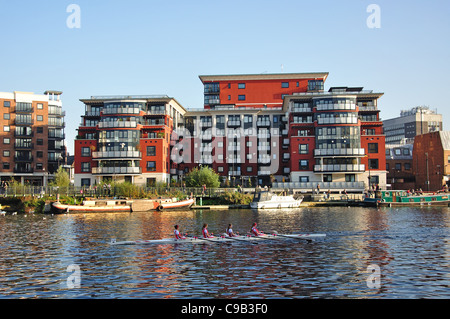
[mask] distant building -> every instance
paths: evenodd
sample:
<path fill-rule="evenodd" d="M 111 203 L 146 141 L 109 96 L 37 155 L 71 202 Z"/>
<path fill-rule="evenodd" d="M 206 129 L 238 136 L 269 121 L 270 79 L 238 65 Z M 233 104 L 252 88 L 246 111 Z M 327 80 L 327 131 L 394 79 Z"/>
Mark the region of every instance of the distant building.
<path fill-rule="evenodd" d="M 443 124 L 442 115 L 437 113 L 437 111 L 431 110 L 425 106 L 419 106 L 405 111 L 401 111 L 400 117 L 389 119 L 383 121 L 383 127 L 386 138 L 386 144 L 399 144 L 414 143 L 414 137 L 418 135 L 425 134 L 430 132 L 441 131 L 443 130 Z"/>
<path fill-rule="evenodd" d="M 445 184 L 450 185 L 449 181 L 450 177 L 450 131 L 440 131 L 416 136 L 414 143 L 413 158 L 413 167 L 415 171 L 416 184 L 416 188 L 421 188 L 425 191 L 435 191 L 441 189 Z"/>
<path fill-rule="evenodd" d="M 387 182 L 391 189 L 398 190 L 416 189 L 415 181 L 415 177 L 413 163 L 413 144 L 395 145 L 391 144 L 386 146 L 386 169 L 388 173 L 387 176 Z"/>

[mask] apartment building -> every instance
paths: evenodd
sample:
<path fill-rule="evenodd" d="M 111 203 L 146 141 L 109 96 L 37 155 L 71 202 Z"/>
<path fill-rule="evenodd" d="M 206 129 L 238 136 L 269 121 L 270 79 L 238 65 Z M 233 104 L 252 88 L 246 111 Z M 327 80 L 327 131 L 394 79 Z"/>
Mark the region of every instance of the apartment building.
<path fill-rule="evenodd" d="M 1 150 L 0 177 L 1 181 L 17 180 L 22 183 L 41 186 L 47 184 L 60 165 L 65 164 L 66 154 L 66 147 L 64 141 L 65 136 L 64 132 L 65 124 L 64 119 L 65 113 L 62 109 L 61 92 L 57 91 L 46 91 L 43 95 L 25 92 L 0 93 L 0 132 L 1 136 L 0 140 Z"/>
<path fill-rule="evenodd" d="M 141 185 L 151 185 L 157 182 L 182 181 L 185 175 L 195 167 L 209 166 L 231 184 L 247 186 L 266 185 L 309 189 L 321 182 L 326 188 L 354 189 L 361 190 L 373 184 L 386 187 L 386 175 L 385 141 L 379 116 L 378 99 L 384 94 L 357 88 L 335 87 L 326 92 L 323 87 L 329 73 L 285 73 L 281 74 L 203 75 L 199 77 L 204 86 L 204 105 L 202 109 L 186 109 L 173 98 L 166 96 L 118 96 L 94 97 L 82 101 L 85 105 L 85 110 L 75 143 L 75 185 L 88 186 L 107 180 L 128 181 Z"/>
<path fill-rule="evenodd" d="M 327 187 L 362 189 L 374 184 L 386 187 L 385 138 L 383 134 L 377 103 L 382 94 L 360 88 L 336 87 L 324 93 L 324 83 L 329 73 L 298 73 L 294 74 L 280 74 L 199 76 L 204 85 L 204 110 L 189 110 L 185 115 L 185 135 L 183 141 L 183 157 L 176 151 L 172 159 L 177 166 L 176 170 L 180 175 L 199 165 L 211 167 L 224 178 L 228 178 L 231 184 L 252 185 L 273 185 L 283 187 L 311 188 L 319 183 L 326 183 Z"/>
<path fill-rule="evenodd" d="M 75 144 L 74 181 L 76 186 L 92 186 L 103 182 L 129 182 L 139 185 L 153 185 L 157 182 L 169 183 L 170 179 L 170 152 L 171 136 L 174 128 L 184 124 L 183 116 L 186 111 L 175 99 L 164 95 L 148 95 L 146 96 L 94 96 L 89 99 L 80 100 L 85 104 L 85 113 L 82 118 Z"/>
<path fill-rule="evenodd" d="M 438 114 L 436 110 L 433 110 L 426 106 L 420 106 L 401 111 L 400 117 L 389 119 L 383 121 L 384 133 L 386 136 L 386 144 L 413 144 L 415 136 L 432 132 L 443 130 L 443 124 L 442 115 Z"/>

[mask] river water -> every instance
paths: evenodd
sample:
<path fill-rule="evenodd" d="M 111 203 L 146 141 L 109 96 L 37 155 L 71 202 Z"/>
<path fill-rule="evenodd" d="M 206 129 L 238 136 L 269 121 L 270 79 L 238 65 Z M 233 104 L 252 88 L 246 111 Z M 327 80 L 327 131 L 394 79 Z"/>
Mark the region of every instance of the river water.
<path fill-rule="evenodd" d="M 333 208 L 307 208 L 278 212 L 257 212 L 249 210 L 164 212 L 134 213 L 47 215 L 14 215 L 0 216 L 0 298 L 151 298 L 155 299 L 170 298 L 433 298 L 450 298 L 450 210 L 446 208 L 393 208 L 379 209 L 371 208 L 337 207 Z M 209 231 L 218 234 L 223 232 L 230 222 L 235 230 L 245 234 L 255 220 L 262 231 L 270 232 L 275 230 L 281 233 L 325 233 L 328 237 L 310 242 L 289 239 L 260 242 L 256 245 L 237 242 L 229 244 L 195 244 L 128 246 L 110 246 L 111 237 L 121 240 L 158 239 L 172 236 L 174 224 L 179 224 L 182 232 L 199 236 L 203 222 L 209 224 Z M 379 271 L 372 274 L 371 269 Z"/>

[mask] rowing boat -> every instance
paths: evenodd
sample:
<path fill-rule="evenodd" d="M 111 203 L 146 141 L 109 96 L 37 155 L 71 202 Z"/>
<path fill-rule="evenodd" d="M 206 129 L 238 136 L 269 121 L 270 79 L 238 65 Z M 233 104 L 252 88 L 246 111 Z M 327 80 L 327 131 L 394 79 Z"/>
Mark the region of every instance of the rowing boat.
<path fill-rule="evenodd" d="M 226 236 L 219 237 L 205 238 L 189 237 L 185 239 L 165 238 L 167 239 L 149 240 L 125 241 L 117 241 L 113 239 L 110 244 L 113 245 L 147 245 L 154 244 L 152 245 L 177 244 L 196 244 L 219 243 L 229 243 L 235 241 L 250 241 L 250 242 L 266 240 L 289 239 L 303 239 L 310 240 L 318 238 L 322 238 L 326 236 L 325 234 L 293 234 L 289 235 L 275 234 L 265 234 L 261 236 L 246 236 L 224 237 Z"/>

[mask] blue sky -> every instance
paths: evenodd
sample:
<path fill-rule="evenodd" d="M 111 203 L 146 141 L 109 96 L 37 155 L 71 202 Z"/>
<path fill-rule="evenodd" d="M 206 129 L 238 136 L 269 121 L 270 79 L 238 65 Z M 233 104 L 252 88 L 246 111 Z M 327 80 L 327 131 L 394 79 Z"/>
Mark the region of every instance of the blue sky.
<path fill-rule="evenodd" d="M 210 74 L 329 72 L 326 89 L 332 86 L 361 86 L 385 94 L 380 100 L 381 117 L 385 119 L 398 116 L 400 110 L 426 104 L 444 115 L 444 129 L 450 129 L 450 107 L 447 95 L 449 84 L 448 76 L 450 69 L 450 0 L 408 1 L 348 0 L 344 1 L 260 0 L 196 1 L 80 0 L 0 1 L 0 35 L 2 46 L 0 53 L 0 92 L 25 91 L 40 93 L 50 89 L 63 91 L 63 104 L 66 111 L 66 139 L 69 150 L 73 155 L 73 141 L 85 107 L 79 100 L 93 95 L 166 94 L 177 99 L 185 108 L 203 108 L 203 87 L 197 75 Z M 81 29 L 69 29 L 65 21 L 71 15 L 65 11 L 72 2 L 81 8 Z M 372 2 L 381 8 L 381 29 L 369 29 L 366 22 L 370 14 L 365 10 Z"/>

